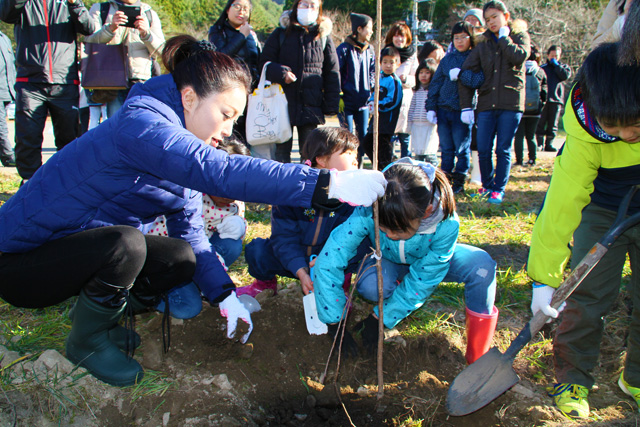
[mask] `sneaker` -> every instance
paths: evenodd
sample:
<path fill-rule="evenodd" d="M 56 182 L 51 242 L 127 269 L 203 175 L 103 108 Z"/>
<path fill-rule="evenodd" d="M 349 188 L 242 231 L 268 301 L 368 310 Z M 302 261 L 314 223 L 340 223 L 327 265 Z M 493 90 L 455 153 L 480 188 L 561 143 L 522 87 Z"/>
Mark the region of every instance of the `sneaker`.
<path fill-rule="evenodd" d="M 640 388 L 632 387 L 624 380 L 623 375 L 624 371 L 620 376 L 618 383 L 619 386 L 624 393 L 634 398 L 635 401 L 638 406 L 640 412 Z"/>
<path fill-rule="evenodd" d="M 477 197 L 482 198 L 489 196 L 489 190 L 486 189 L 481 187 L 481 188 L 478 189 L 477 193 L 471 194 L 470 197 L 475 198 Z"/>
<path fill-rule="evenodd" d="M 535 160 L 531 159 L 529 161 L 528 159 L 527 165 L 530 166 L 535 166 L 536 162 Z"/>
<path fill-rule="evenodd" d="M 496 204 L 501 204 L 503 200 L 504 194 L 504 192 L 492 191 L 488 200 L 489 203 Z"/>
<path fill-rule="evenodd" d="M 553 398 L 556 407 L 566 416 L 578 418 L 585 418 L 589 416 L 589 404 L 587 399 L 589 391 L 586 387 L 577 384 L 562 383 L 554 385 L 552 390 L 548 395 Z"/>
<path fill-rule="evenodd" d="M 10 158 L 2 159 L 1 162 L 4 167 L 14 167 L 16 166 L 16 162 L 14 158 L 12 157 Z"/>
<path fill-rule="evenodd" d="M 257 279 L 250 285 L 242 287 L 236 288 L 236 295 L 238 296 L 246 294 L 252 297 L 256 297 L 258 294 L 267 289 L 272 289 L 275 296 L 277 293 L 277 278 L 275 277 L 265 281 Z"/>
<path fill-rule="evenodd" d="M 548 145 L 544 147 L 544 151 L 547 152 L 557 152 L 557 149 L 555 147 Z"/>

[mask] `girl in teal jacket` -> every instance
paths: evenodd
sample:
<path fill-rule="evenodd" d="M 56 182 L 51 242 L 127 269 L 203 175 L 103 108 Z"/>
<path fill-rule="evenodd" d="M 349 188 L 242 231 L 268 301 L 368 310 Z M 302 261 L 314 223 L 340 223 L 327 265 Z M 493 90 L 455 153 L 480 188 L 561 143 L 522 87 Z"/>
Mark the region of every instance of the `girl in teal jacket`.
<path fill-rule="evenodd" d="M 440 282 L 465 282 L 468 345 L 466 357 L 470 364 L 487 351 L 490 345 L 499 313 L 494 306 L 495 290 L 495 263 L 486 252 L 472 246 L 456 243 L 459 227 L 452 190 L 444 174 L 429 163 L 403 158 L 383 170 L 388 183 L 386 193 L 380 201 L 380 247 L 382 258 L 384 321 L 386 327 L 393 328 L 408 315 L 423 305 Z M 328 324 L 331 334 L 337 332 L 337 325 L 343 314 L 346 298 L 342 290 L 344 271 L 359 245 L 366 237 L 375 242 L 372 208 L 357 208 L 348 220 L 333 231 L 316 260 L 314 271 L 314 287 L 320 321 Z M 367 258 L 363 261 L 362 272 L 356 284 L 359 294 L 370 301 L 378 301 L 377 276 L 374 258 Z M 377 323 L 378 307 L 364 322 L 363 343 L 371 350 L 377 343 Z M 357 347 L 350 336 L 345 335 L 344 348 L 354 354 Z"/>

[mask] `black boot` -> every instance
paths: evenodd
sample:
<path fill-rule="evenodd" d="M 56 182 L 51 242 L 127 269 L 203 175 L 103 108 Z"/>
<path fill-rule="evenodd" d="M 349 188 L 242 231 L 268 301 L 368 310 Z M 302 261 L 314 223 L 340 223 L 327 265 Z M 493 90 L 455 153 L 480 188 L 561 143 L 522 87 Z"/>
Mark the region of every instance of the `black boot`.
<path fill-rule="evenodd" d="M 554 140 L 554 138 L 546 138 L 544 149 L 545 152 L 557 152 L 557 150 L 552 144 Z"/>
<path fill-rule="evenodd" d="M 72 328 L 66 343 L 66 357 L 72 362 L 87 369 L 94 376 L 102 381 L 115 386 L 125 386 L 132 385 L 141 380 L 144 374 L 142 367 L 133 359 L 124 354 L 109 338 L 109 331 L 117 325 L 125 310 L 126 303 L 123 297 L 127 294 L 127 289 L 112 287 L 121 290 L 117 293 L 109 294 L 106 288 L 112 286 L 103 282 L 99 283 L 94 279 L 80 294 L 74 310 Z"/>
<path fill-rule="evenodd" d="M 466 174 L 463 174 L 454 172 L 452 175 L 452 189 L 454 194 L 459 194 L 464 192 L 464 186 L 466 179 Z"/>
<path fill-rule="evenodd" d="M 131 350 L 130 346 L 133 345 L 133 349 L 137 349 L 141 343 L 140 335 L 134 331 L 130 331 L 118 323 L 112 328 L 108 330 L 109 339 L 121 350 L 126 352 Z M 73 323 L 75 310 L 75 305 L 70 308 L 68 315 L 69 318 Z"/>

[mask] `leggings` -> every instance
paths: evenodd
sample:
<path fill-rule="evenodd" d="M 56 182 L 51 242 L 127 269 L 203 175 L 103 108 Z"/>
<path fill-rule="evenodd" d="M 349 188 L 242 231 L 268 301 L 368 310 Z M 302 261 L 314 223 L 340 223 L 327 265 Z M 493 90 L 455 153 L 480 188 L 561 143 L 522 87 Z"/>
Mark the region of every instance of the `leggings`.
<path fill-rule="evenodd" d="M 144 279 L 146 290 L 159 294 L 181 283 L 190 280 L 195 271 L 195 256 L 189 244 L 185 240 L 155 236 L 145 236 L 138 229 L 128 226 L 108 226 L 80 232 L 44 243 L 36 249 L 23 253 L 3 253 L 0 257 L 0 297 L 14 306 L 29 308 L 40 308 L 58 304 L 79 293 L 90 280 L 95 278 L 116 287 L 125 288 L 133 284 L 132 290 L 135 294 L 137 280 Z"/>

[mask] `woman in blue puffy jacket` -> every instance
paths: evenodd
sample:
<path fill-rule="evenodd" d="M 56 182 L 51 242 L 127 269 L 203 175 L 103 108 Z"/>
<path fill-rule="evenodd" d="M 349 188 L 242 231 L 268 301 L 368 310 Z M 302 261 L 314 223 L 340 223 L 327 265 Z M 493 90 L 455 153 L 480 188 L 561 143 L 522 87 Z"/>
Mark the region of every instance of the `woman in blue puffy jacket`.
<path fill-rule="evenodd" d="M 48 307 L 79 294 L 72 316 L 72 328 L 66 343 L 66 356 L 106 383 L 121 386 L 135 383 L 144 375 L 141 366 L 122 351 L 138 344 L 118 324 L 127 306 L 150 306 L 157 303 L 158 295 L 192 278 L 210 303 L 219 304 L 222 315 L 228 318 L 228 336 L 233 336 L 239 318 L 248 323 L 251 332 L 251 317 L 235 296 L 235 286 L 220 264 L 205 234 L 202 218 L 202 193 L 247 201 L 308 207 L 335 198 L 358 204 L 370 204 L 382 193 L 386 181 L 377 173 L 339 172 L 314 169 L 301 165 L 288 165 L 242 156 L 230 156 L 215 148 L 221 139 L 230 135 L 233 123 L 244 109 L 251 79 L 246 69 L 225 54 L 217 53 L 211 44 L 183 34 L 168 41 L 163 52 L 163 62 L 170 73 L 134 86 L 119 113 L 59 151 L 0 208 L 0 297 L 12 305 L 30 308 Z M 165 215 L 170 238 L 144 235 L 140 230 L 159 215 Z"/>

